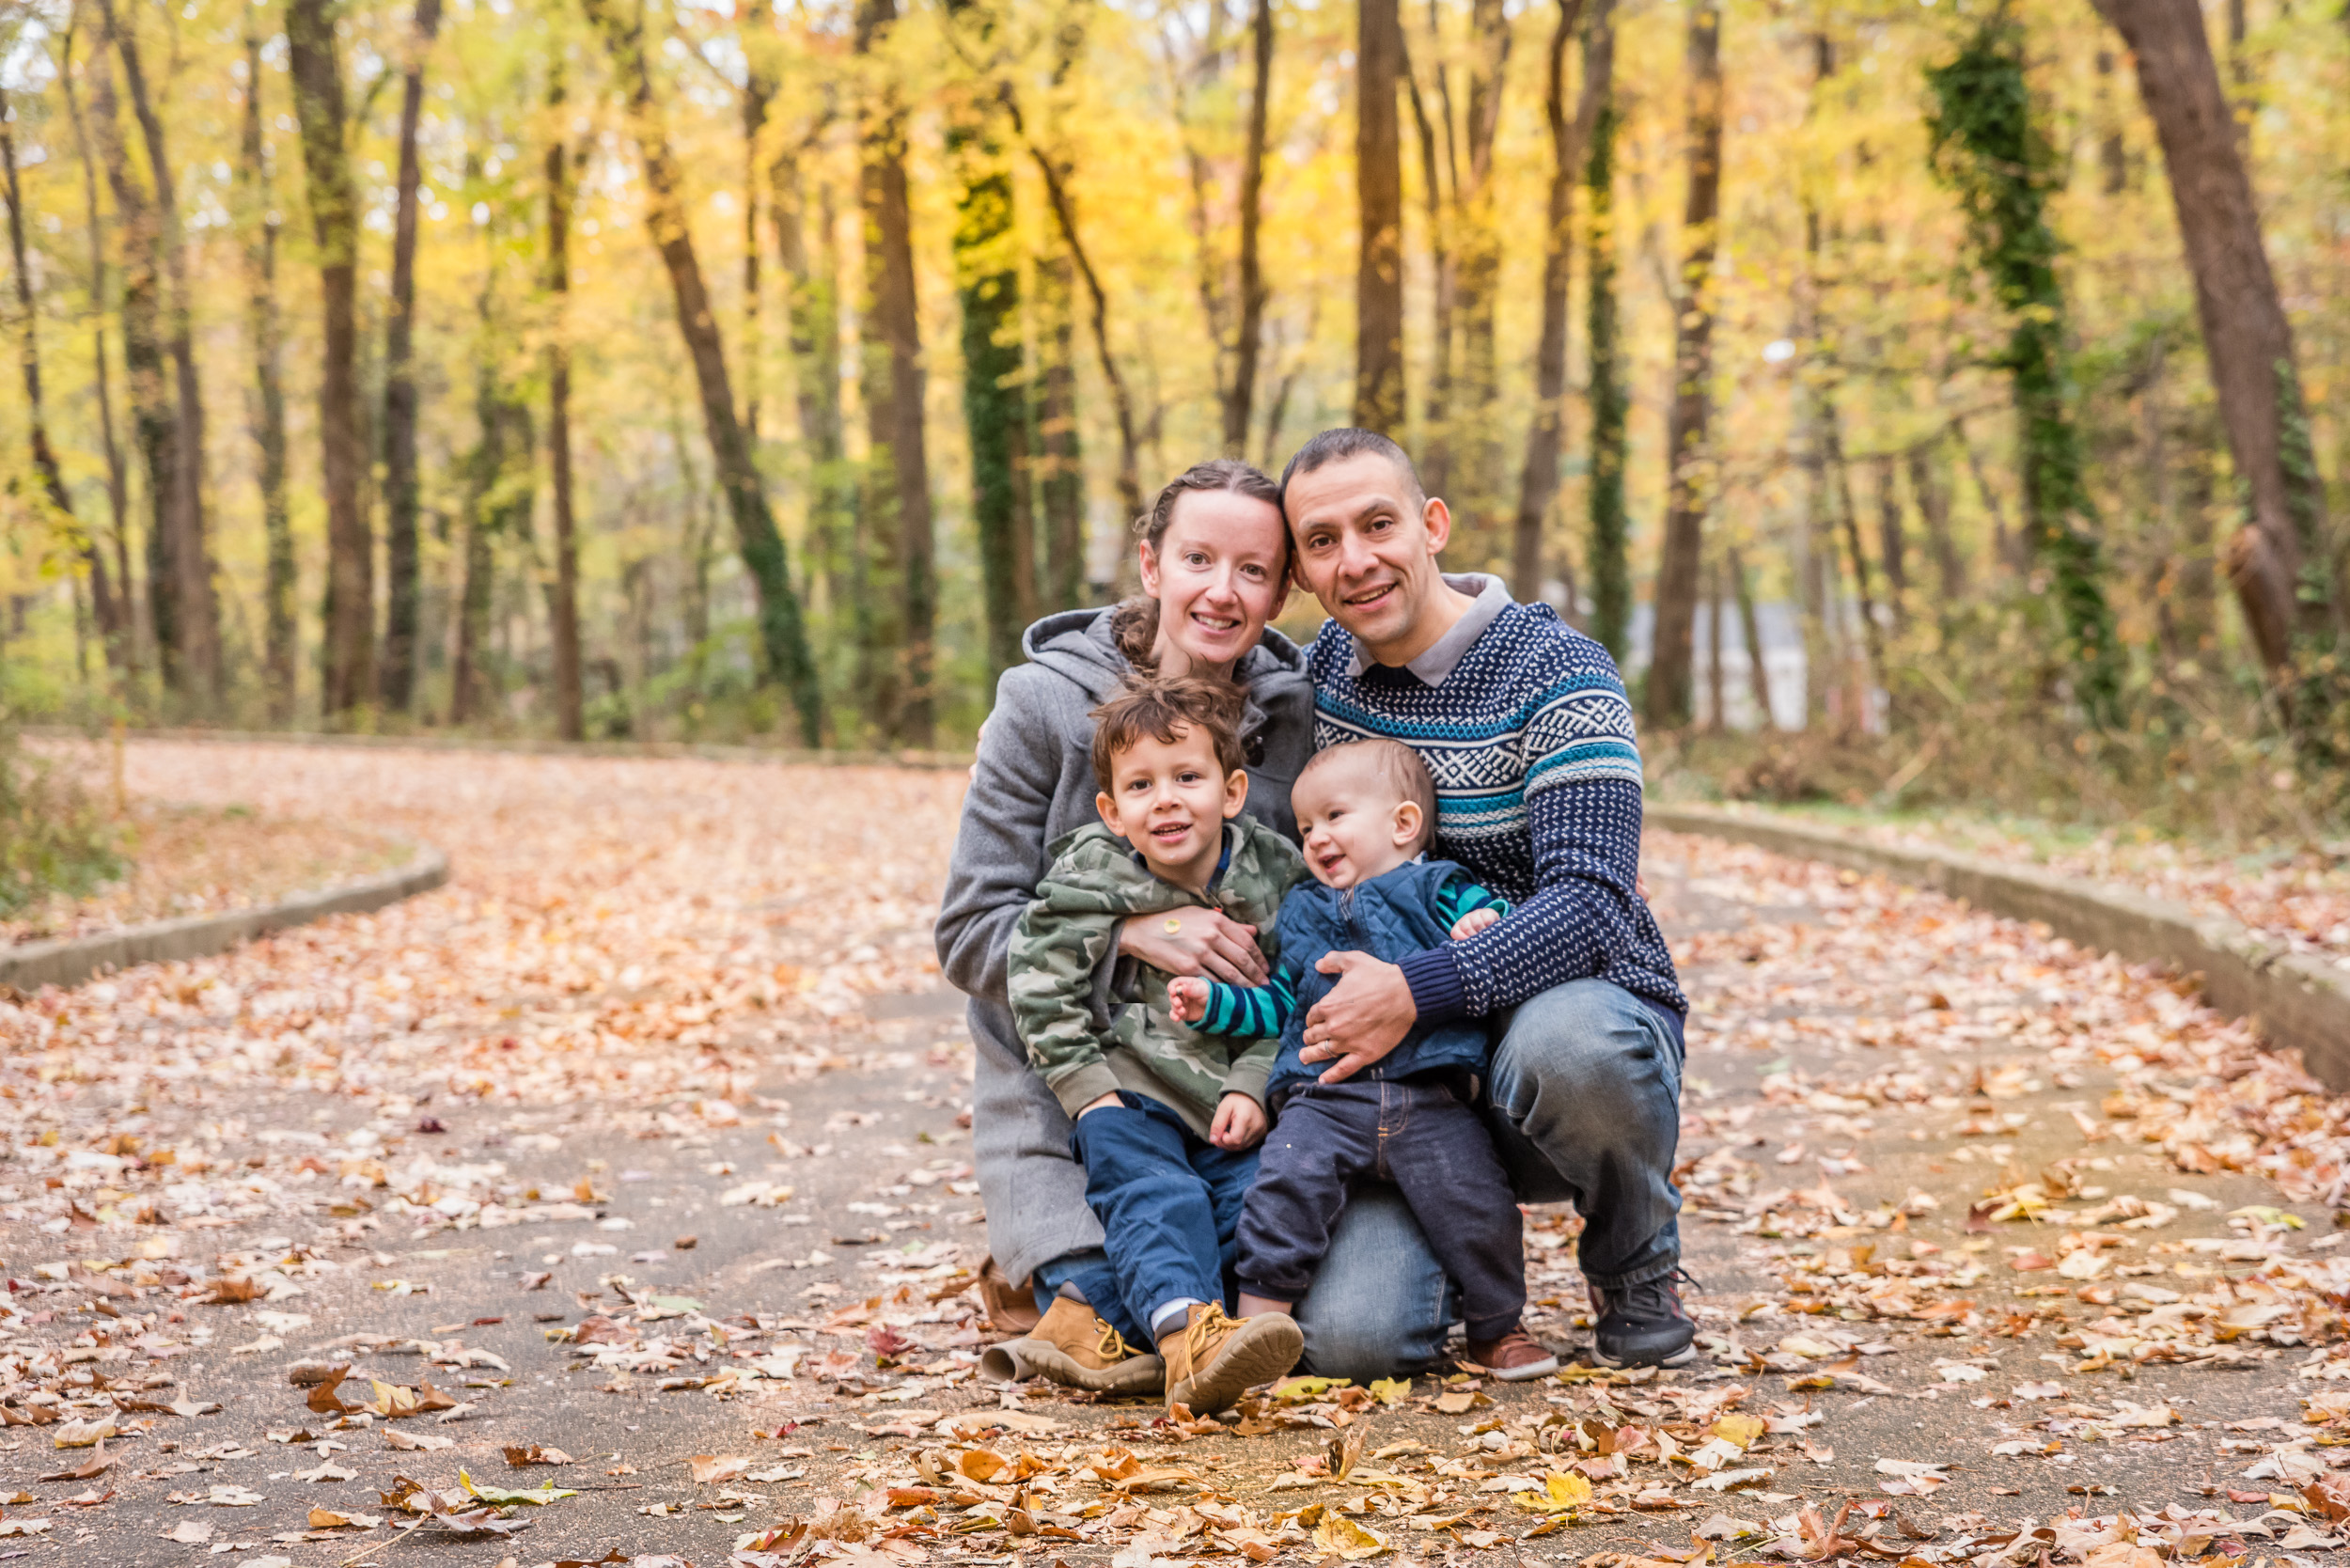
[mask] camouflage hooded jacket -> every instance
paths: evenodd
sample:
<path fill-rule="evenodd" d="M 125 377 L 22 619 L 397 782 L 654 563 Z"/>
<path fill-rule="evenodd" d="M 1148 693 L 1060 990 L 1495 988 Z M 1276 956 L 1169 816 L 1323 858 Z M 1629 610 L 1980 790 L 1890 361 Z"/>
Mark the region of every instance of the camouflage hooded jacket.
<path fill-rule="evenodd" d="M 1110 963 L 1124 918 L 1204 903 L 1254 927 L 1269 962 L 1278 960 L 1273 928 L 1283 895 L 1305 872 L 1300 852 L 1274 831 L 1244 815 L 1226 823 L 1224 862 L 1203 896 L 1157 878 L 1121 839 L 1098 823 L 1077 830 L 1053 845 L 1054 863 L 1019 925 L 1010 951 L 1010 1000 L 1028 1059 L 1073 1118 L 1099 1096 L 1124 1089 L 1169 1106 L 1204 1138 L 1222 1094 L 1242 1091 L 1261 1104 L 1278 1042 L 1236 1040 L 1200 1034 L 1171 1017 L 1167 975 L 1126 956 Z"/>

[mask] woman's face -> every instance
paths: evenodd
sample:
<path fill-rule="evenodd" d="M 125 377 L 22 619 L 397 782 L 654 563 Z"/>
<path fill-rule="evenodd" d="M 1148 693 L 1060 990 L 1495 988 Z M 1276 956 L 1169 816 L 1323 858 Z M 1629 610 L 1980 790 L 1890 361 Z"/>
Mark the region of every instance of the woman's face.
<path fill-rule="evenodd" d="M 1257 644 L 1268 621 L 1280 611 L 1288 592 L 1286 525 L 1279 510 L 1266 502 L 1233 492 L 1189 492 L 1179 498 L 1169 525 L 1155 548 L 1146 541 L 1140 547 L 1140 573 L 1144 589 L 1160 604 L 1157 652 L 1162 672 L 1171 675 L 1228 674 L 1235 662 Z"/>

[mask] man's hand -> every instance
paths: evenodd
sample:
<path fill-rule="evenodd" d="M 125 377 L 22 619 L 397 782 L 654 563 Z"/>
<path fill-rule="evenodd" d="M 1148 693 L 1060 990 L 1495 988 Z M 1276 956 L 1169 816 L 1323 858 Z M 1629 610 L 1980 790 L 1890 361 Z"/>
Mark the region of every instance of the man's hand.
<path fill-rule="evenodd" d="M 1118 1093 L 1114 1091 L 1101 1096 L 1082 1108 L 1077 1115 L 1079 1119 L 1099 1109 L 1120 1107 L 1124 1104 Z"/>
<path fill-rule="evenodd" d="M 1251 1096 L 1235 1091 L 1225 1093 L 1221 1098 L 1210 1130 L 1209 1140 L 1217 1147 L 1232 1151 L 1245 1150 L 1258 1143 L 1266 1134 L 1269 1124 L 1264 1109 Z"/>
<path fill-rule="evenodd" d="M 1173 978 L 1168 983 L 1171 1014 L 1178 1022 L 1196 1024 L 1203 1020 L 1209 999 L 1209 981 L 1197 976 Z"/>
<path fill-rule="evenodd" d="M 1452 940 L 1465 940 L 1497 922 L 1500 917 L 1498 911 L 1488 907 L 1470 910 L 1450 928 L 1449 935 Z"/>
<path fill-rule="evenodd" d="M 1269 967 L 1254 940 L 1256 927 L 1232 920 L 1221 912 L 1200 906 L 1186 906 L 1160 913 L 1128 917 L 1121 925 L 1118 950 L 1171 976 L 1206 976 L 1236 986 L 1250 987 L 1264 983 Z"/>
<path fill-rule="evenodd" d="M 1358 951 L 1329 952 L 1316 963 L 1319 972 L 1340 977 L 1332 990 L 1308 1014 L 1301 1060 L 1309 1063 L 1337 1058 L 1335 1065 L 1320 1076 L 1321 1083 L 1335 1084 L 1381 1059 L 1402 1043 L 1417 1018 L 1417 1007 L 1401 968 Z"/>

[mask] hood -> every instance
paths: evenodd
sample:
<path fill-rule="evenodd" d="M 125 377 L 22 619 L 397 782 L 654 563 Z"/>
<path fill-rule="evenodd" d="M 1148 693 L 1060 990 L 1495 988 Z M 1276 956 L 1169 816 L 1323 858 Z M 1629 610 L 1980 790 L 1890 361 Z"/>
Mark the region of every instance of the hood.
<path fill-rule="evenodd" d="M 1033 623 L 1023 635 L 1023 651 L 1030 662 L 1063 676 L 1097 703 L 1112 697 L 1131 667 L 1111 636 L 1111 608 L 1089 608 L 1055 613 Z M 1248 690 L 1249 718 L 1244 721 L 1245 733 L 1262 721 L 1259 711 L 1276 689 L 1307 682 L 1305 653 L 1284 634 L 1268 626 L 1257 646 L 1242 658 L 1234 674 Z"/>

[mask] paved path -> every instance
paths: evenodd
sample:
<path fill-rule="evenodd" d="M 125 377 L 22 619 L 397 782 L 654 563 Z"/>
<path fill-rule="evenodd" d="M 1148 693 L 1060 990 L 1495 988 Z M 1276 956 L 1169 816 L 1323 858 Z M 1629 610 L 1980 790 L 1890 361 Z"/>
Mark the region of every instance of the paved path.
<path fill-rule="evenodd" d="M 2111 1543 L 2123 1509 L 2188 1556 L 2311 1552 L 2266 1499 L 2328 1472 L 2299 1400 L 2339 1388 L 2310 1347 L 2344 1294 L 2325 1194 L 2334 1112 L 2168 987 L 1928 897 L 1696 839 L 1653 839 L 1647 871 L 1697 1005 L 1684 1115 L 1685 1232 L 1708 1364 L 1627 1384 L 1582 1374 L 1533 1387 L 1331 1390 L 1258 1410 L 1246 1435 L 1171 1431 L 1148 1405 L 1102 1406 L 1034 1388 L 1009 1401 L 971 1376 L 980 1331 L 960 1289 L 985 1251 L 962 1120 L 970 1047 L 927 962 L 927 917 L 957 795 L 951 776 L 728 766 L 155 745 L 133 747 L 133 787 L 176 798 L 241 799 L 275 812 L 356 811 L 453 850 L 456 885 L 390 913 L 290 934 L 239 954 L 42 998 L 0 1017 L 0 1089 L 17 1111 L 0 1181 L 0 1251 L 9 1281 L 0 1449 L 0 1556 L 111 1564 L 548 1560 L 670 1553 L 712 1568 L 745 1535 L 815 1520 L 814 1556 L 1076 1565 L 1315 1558 L 1314 1528 L 1369 1527 L 1397 1558 L 1688 1554 L 1701 1528 L 1721 1554 L 2075 1560 Z M 402 1477 L 464 1512 L 463 1474 L 483 1489 L 557 1485 L 578 1494 L 484 1523 L 528 1526 L 511 1537 L 333 1526 L 333 1514 L 404 1522 Z M 1553 1343 L 1580 1347 L 1570 1217 L 1537 1215 L 1530 1267 Z M 1559 1473 L 1597 1482 L 1578 1523 L 1544 1535 L 1512 1493 Z M 1364 1458 L 1341 1485 L 1297 1467 L 1357 1429 Z M 352 1369 L 317 1409 L 289 1373 L 306 1361 Z M 97 1474 L 53 1482 L 102 1450 L 56 1443 L 113 1424 Z M 505 1453 L 535 1444 L 572 1462 L 515 1468 Z M 1856 1499 L 1839 1538 L 1803 1535 Z"/>

